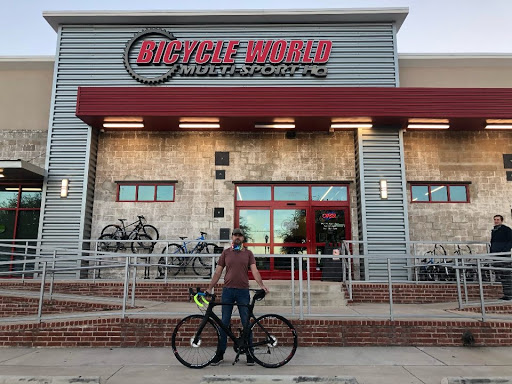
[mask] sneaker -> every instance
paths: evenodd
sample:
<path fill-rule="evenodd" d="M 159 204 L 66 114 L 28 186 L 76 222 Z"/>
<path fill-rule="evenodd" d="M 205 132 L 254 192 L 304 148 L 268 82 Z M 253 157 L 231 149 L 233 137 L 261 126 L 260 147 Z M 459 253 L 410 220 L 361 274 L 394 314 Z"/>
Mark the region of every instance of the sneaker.
<path fill-rule="evenodd" d="M 252 356 L 248 355 L 246 357 L 246 365 L 249 366 L 253 366 L 255 365 L 254 358 L 253 360 Z"/>
<path fill-rule="evenodd" d="M 224 353 L 223 352 L 219 352 L 214 358 L 210 364 L 210 365 L 215 366 L 219 365 L 223 360 Z"/>

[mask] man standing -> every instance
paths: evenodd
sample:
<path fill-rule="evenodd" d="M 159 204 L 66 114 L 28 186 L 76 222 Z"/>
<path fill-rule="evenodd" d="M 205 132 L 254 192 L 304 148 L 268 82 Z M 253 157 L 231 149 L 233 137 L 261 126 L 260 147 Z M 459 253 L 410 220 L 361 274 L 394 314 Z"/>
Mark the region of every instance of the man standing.
<path fill-rule="evenodd" d="M 219 280 L 225 267 L 226 273 L 224 279 L 224 285 L 221 300 L 222 303 L 228 303 L 237 304 L 242 324 L 247 324 L 249 320 L 248 310 L 248 306 L 250 302 L 248 269 L 252 272 L 254 279 L 263 290 L 268 291 L 263 282 L 260 274 L 257 268 L 254 256 L 252 252 L 244 247 L 244 234 L 238 227 L 232 231 L 232 243 L 231 247 L 224 250 L 221 255 L 211 282 L 210 283 L 207 292 L 212 292 L 212 290 Z M 218 365 L 222 362 L 227 345 L 227 334 L 221 329 L 221 336 L 219 353 L 215 357 L 210 365 Z M 222 322 L 227 328 L 231 320 L 233 305 L 222 305 Z M 251 356 L 247 354 L 247 365 L 255 365 Z"/>
<path fill-rule="evenodd" d="M 491 232 L 491 245 L 490 252 L 493 253 L 510 252 L 512 247 L 512 229 L 503 224 L 503 216 L 499 215 L 494 215 L 494 226 Z M 504 297 L 503 295 L 502 300 L 512 300 L 512 270 L 496 270 L 496 276 L 501 282 L 503 289 Z M 512 268 L 512 263 L 510 262 L 498 263 L 494 264 L 501 268 Z M 504 257 L 508 257 L 510 260 L 510 255 L 503 255 Z"/>

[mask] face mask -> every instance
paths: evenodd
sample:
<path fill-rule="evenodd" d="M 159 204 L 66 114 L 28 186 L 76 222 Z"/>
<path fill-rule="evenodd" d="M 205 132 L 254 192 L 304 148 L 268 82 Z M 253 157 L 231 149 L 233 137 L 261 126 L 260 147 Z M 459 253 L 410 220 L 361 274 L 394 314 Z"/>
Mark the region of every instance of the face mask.
<path fill-rule="evenodd" d="M 241 251 L 243 248 L 243 244 L 237 244 L 239 245 L 232 243 L 232 249 L 236 251 Z"/>

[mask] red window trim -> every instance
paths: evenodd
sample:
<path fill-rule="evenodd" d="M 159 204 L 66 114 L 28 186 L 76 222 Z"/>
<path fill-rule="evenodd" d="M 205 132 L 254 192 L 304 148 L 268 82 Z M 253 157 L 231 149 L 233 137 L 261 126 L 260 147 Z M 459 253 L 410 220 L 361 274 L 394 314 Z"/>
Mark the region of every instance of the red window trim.
<path fill-rule="evenodd" d="M 149 183 L 147 182 L 128 182 L 124 183 L 122 182 L 118 182 L 117 185 L 116 198 L 116 202 L 120 202 L 122 203 L 126 202 L 149 203 L 176 202 L 175 201 L 176 187 L 175 183 L 170 183 L 166 182 L 162 183 L 154 182 Z M 157 186 L 173 186 L 173 195 L 172 200 L 157 200 Z M 154 193 L 153 200 L 138 200 L 139 186 L 154 186 Z M 135 200 L 120 200 L 120 186 L 135 186 Z"/>
<path fill-rule="evenodd" d="M 452 204 L 463 203 L 470 203 L 469 184 L 459 183 L 441 183 L 437 182 L 431 183 L 426 182 L 424 183 L 415 182 L 410 184 L 410 189 L 411 203 L 417 204 L 428 203 L 426 204 L 439 203 L 443 204 L 448 203 Z M 428 186 L 428 201 L 413 201 L 413 195 L 412 188 L 415 186 Z M 447 201 L 431 201 L 431 193 L 432 187 L 438 187 L 443 186 L 447 187 Z M 466 190 L 466 201 L 452 201 L 450 197 L 450 191 L 451 187 L 455 187 L 458 186 L 464 186 Z"/>

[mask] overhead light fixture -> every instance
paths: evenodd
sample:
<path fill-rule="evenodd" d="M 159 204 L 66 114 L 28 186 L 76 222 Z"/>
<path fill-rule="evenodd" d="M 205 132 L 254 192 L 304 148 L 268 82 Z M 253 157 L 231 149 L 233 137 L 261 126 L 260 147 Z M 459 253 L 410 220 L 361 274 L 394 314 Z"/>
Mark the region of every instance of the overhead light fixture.
<path fill-rule="evenodd" d="M 508 129 L 512 129 L 512 124 L 487 124 L 485 127 L 485 129 L 501 129 L 505 130 Z"/>
<path fill-rule="evenodd" d="M 103 127 L 106 128 L 144 128 L 144 123 L 103 123 Z"/>
<path fill-rule="evenodd" d="M 423 118 L 408 118 L 408 124 L 407 128 L 412 129 L 449 129 L 450 125 L 448 119 Z"/>
<path fill-rule="evenodd" d="M 112 122 L 116 123 L 125 122 L 143 122 L 143 118 L 142 117 L 130 116 L 109 116 L 104 118 L 104 122 Z"/>
<path fill-rule="evenodd" d="M 60 196 L 62 198 L 66 198 L 68 195 L 69 179 L 62 179 L 61 185 L 61 189 Z"/>
<path fill-rule="evenodd" d="M 6 176 L 2 173 L 0 173 L 0 178 L 4 178 Z"/>
<path fill-rule="evenodd" d="M 407 128 L 410 129 L 449 129 L 450 125 L 448 124 L 408 124 Z"/>
<path fill-rule="evenodd" d="M 387 180 L 385 179 L 381 179 L 380 182 L 380 198 L 383 199 L 388 199 L 388 193 Z"/>
<path fill-rule="evenodd" d="M 207 128 L 216 129 L 220 128 L 220 124 L 218 123 L 180 123 L 179 126 L 179 128 L 185 128 L 194 129 Z"/>
<path fill-rule="evenodd" d="M 367 128 L 372 128 L 374 124 L 368 123 L 332 123 L 330 127 L 330 128 L 335 129 L 348 129 Z"/>
<path fill-rule="evenodd" d="M 41 192 L 42 190 L 42 188 L 23 187 L 22 190 L 24 192 L 30 191 L 34 191 Z M 5 188 L 6 191 L 19 191 L 19 188 L 15 187 L 11 187 L 13 188 Z"/>
<path fill-rule="evenodd" d="M 293 129 L 295 128 L 295 124 L 287 123 L 267 123 L 269 124 L 261 123 L 257 123 L 256 125 L 255 123 L 255 128 L 268 129 Z"/>

